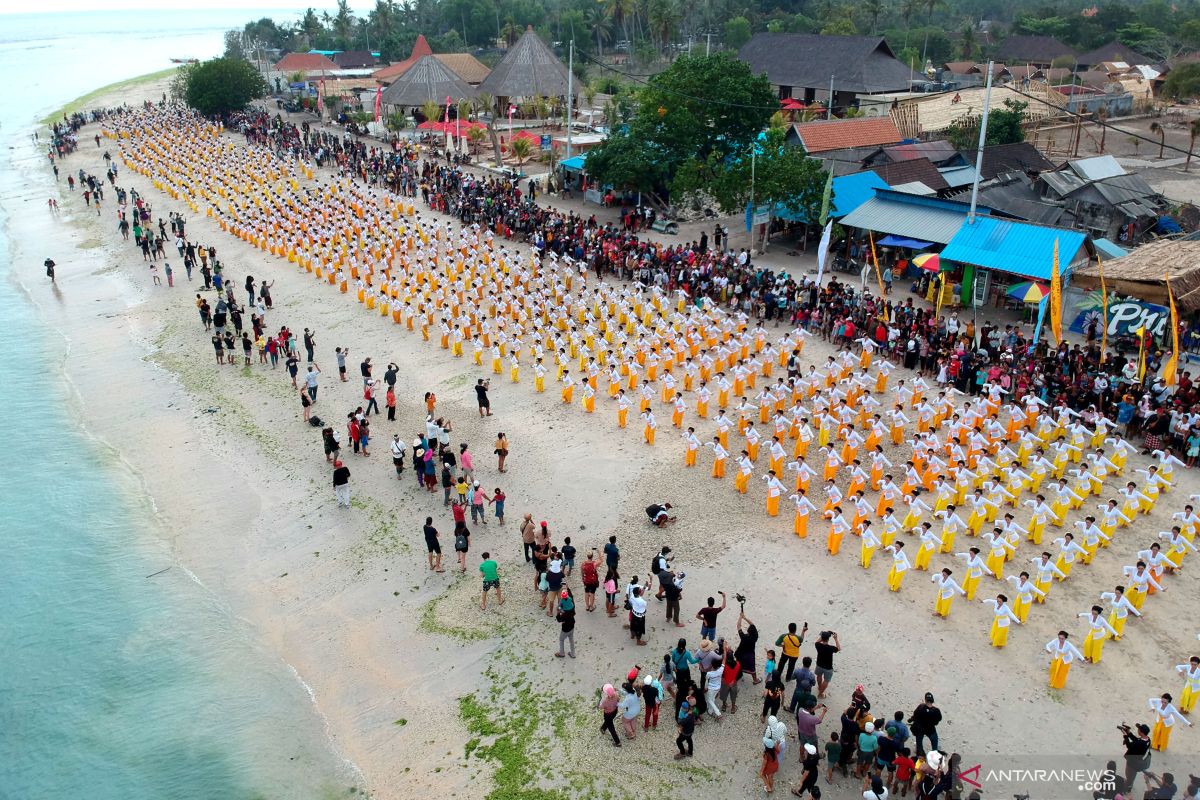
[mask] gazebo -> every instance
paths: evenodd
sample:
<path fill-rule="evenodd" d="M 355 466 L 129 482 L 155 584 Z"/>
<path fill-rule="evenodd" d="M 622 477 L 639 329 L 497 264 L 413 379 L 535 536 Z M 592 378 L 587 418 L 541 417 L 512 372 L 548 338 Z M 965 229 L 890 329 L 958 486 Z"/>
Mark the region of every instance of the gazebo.
<path fill-rule="evenodd" d="M 568 70 L 562 62 L 533 30 L 531 25 L 522 37 L 515 43 L 478 88 L 479 92 L 489 94 L 497 98 L 531 97 L 565 98 L 568 93 Z"/>
<path fill-rule="evenodd" d="M 382 93 L 382 104 L 395 107 L 418 107 L 429 101 L 445 105 L 447 98 L 455 102 L 476 97 L 478 91 L 469 85 L 433 55 L 424 55 Z"/>

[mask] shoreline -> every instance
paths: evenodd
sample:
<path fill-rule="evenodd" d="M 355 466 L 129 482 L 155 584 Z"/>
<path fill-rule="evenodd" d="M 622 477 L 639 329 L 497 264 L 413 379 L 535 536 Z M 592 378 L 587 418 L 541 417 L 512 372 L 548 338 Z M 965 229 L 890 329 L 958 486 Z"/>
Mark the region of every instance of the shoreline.
<path fill-rule="evenodd" d="M 857 636 L 859 653 L 846 656 L 846 669 L 888 702 L 938 686 L 939 700 L 960 712 L 946 728 L 979 752 L 991 753 L 1024 735 L 1022 717 L 1051 708 L 1077 726 L 1095 720 L 1098 708 L 1079 695 L 1092 692 L 1111 701 L 1127 685 L 1115 679 L 1138 675 L 1137 689 L 1162 670 L 1135 646 L 1111 649 L 1104 669 L 1072 679 L 1071 707 L 1041 694 L 1042 666 L 1030 664 L 1028 645 L 1098 589 L 1099 575 L 1056 589 L 1055 615 L 1044 614 L 1020 643 L 997 655 L 979 647 L 976 621 L 965 609 L 936 629 L 923 620 L 927 587 L 908 587 L 898 604 L 867 585 L 858 596 L 846 592 L 846 582 L 864 574 L 845 563 L 809 562 L 775 523 L 764 523 L 756 503 L 736 498 L 711 503 L 703 476 L 680 476 L 670 447 L 647 449 L 521 388 L 498 387 L 493 401 L 520 452 L 518 474 L 505 479 L 513 521 L 506 530 L 481 530 L 483 546 L 503 548 L 507 604 L 493 615 L 480 616 L 474 579 L 441 582 L 422 572 L 413 529 L 417 516 L 445 513 L 386 474 L 386 458 L 354 459 L 356 505 L 352 516 L 337 516 L 324 483 L 326 468 L 284 380 L 268 370 L 214 367 L 189 305 L 192 292 L 180 269 L 175 291 L 151 286 L 131 248 L 112 231 L 95 228 L 71 197 L 63 209 L 106 257 L 99 270 L 114 286 L 107 300 L 127 303 L 125 312 L 74 321 L 79 330 L 146 346 L 133 374 L 150 378 L 93 402 L 100 439 L 140 469 L 148 497 L 163 497 L 159 512 L 172 551 L 293 669 L 328 726 L 338 754 L 361 766 L 369 793 L 380 798 L 412 796 L 419 789 L 439 798 L 470 786 L 481 766 L 458 749 L 497 736 L 484 722 L 501 705 L 527 710 L 546 672 L 564 709 L 564 742 L 543 745 L 526 730 L 521 751 L 564 760 L 575 768 L 610 752 L 582 740 L 595 727 L 582 702 L 596 688 L 596 673 L 621 674 L 637 654 L 618 642 L 620 631 L 581 628 L 581 662 L 565 666 L 545 657 L 552 632 L 526 607 L 533 594 L 516 558 L 516 521 L 525 508 L 584 540 L 620 533 L 638 572 L 641 557 L 663 533 L 645 532 L 641 500 L 683 495 L 690 530 L 672 530 L 672 545 L 689 563 L 689 581 L 731 589 L 781 583 L 765 566 L 786 563 L 814 594 L 813 602 L 776 598 L 787 611 L 771 610 L 771 635 L 785 612 L 814 622 L 833 614 L 845 639 Z M 465 396 L 476 371 L 360 313 L 353 303 L 317 289 L 306 274 L 217 233 L 210 221 L 188 214 L 189 236 L 215 244 L 234 275 L 268 275 L 280 283 L 270 325 L 315 325 L 322 334 L 317 362 L 330 361 L 334 343 L 353 345 L 354 355 L 393 356 L 424 383 L 405 385 L 411 395 L 433 387 L 469 442 L 486 454 L 492 424 L 473 420 L 473 398 Z M 710 755 L 708 780 L 719 778 L 736 793 L 754 781 L 744 748 L 758 722 L 752 711 L 724 726 L 740 738 Z M 963 712 L 993 677 L 1027 691 L 1031 677 L 1039 686 L 1009 712 L 988 708 L 994 730 L 971 730 Z M 94 341 L 81 356 L 110 359 L 100 370 L 76 366 L 81 398 L 98 391 L 114 369 L 125 379 L 124 367 Z M 1154 642 L 1175 636 L 1165 629 L 1196 583 L 1188 578 L 1155 616 Z M 318 413 L 355 402 L 354 382 L 341 387 L 328 369 Z M 125 171 L 119 182 L 143 190 L 159 215 L 182 208 Z M 938 657 L 978 674 L 947 686 Z M 1028 734 L 1032 747 L 1061 741 L 1066 725 Z M 181 453 L 166 454 L 137 434 L 146 424 Z M 696 778 L 673 764 L 653 764 L 655 774 L 683 782 Z M 396 429 L 411 434 L 419 415 L 406 405 Z M 509 762 L 496 769 L 495 787 L 512 786 Z M 69 282 L 94 274 L 67 263 L 61 273 Z M 905 653 L 927 646 L 931 662 L 909 663 Z M 545 777 L 540 757 L 518 778 Z M 816 340 L 804 360 L 818 360 L 828 346 Z M 912 630 L 896 630 L 886 623 L 909 614 Z M 64 163 L 75 169 L 91 151 L 83 147 Z M 480 713 L 464 699 L 482 695 L 491 705 Z M 1117 713 L 1134 714 L 1141 705 L 1116 700 Z M 222 502 L 190 497 L 199 489 L 213 491 Z M 221 413 L 204 415 L 205 403 L 221 399 Z M 660 734 L 649 744 L 659 756 L 667 738 Z M 541 711 L 532 726 L 558 725 Z M 401 752 L 423 775 L 396 764 Z M 1096 748 L 1100 740 L 1090 733 L 1078 746 Z M 684 601 L 693 606 L 706 590 L 697 588 Z M 513 683 L 516 697 L 492 690 Z M 656 624 L 658 641 L 675 633 Z M 895 648 L 870 647 L 893 636 Z"/>
<path fill-rule="evenodd" d="M 169 82 L 163 80 L 174 75 L 182 65 L 178 65 L 169 68 L 108 84 L 86 93 L 70 101 L 55 111 L 48 114 L 36 122 L 37 126 L 48 126 L 68 115 L 93 108 L 105 104 L 95 102 L 99 99 L 160 81 L 164 81 L 162 91 L 169 91 Z"/>
<path fill-rule="evenodd" d="M 261 632 L 231 593 L 203 573 L 193 551 L 182 548 L 175 498 L 188 493 L 188 486 L 176 482 L 167 489 L 148 465 L 164 457 L 147 437 L 139 442 L 139 428 L 147 426 L 188 436 L 196 433 L 169 416 L 191 401 L 174 374 L 154 362 L 155 346 L 138 313 L 148 299 L 122 268 L 108 224 L 68 206 L 65 182 L 55 185 L 40 147 L 19 134 L 9 155 L 15 171 L 27 175 L 25 190 L 32 194 L 46 188 L 59 194 L 62 216 L 43 220 L 45 209 L 34 202 L 32 215 L 9 206 L 6 223 L 12 265 L 7 279 L 46 327 L 46 334 L 60 339 L 62 355 L 49 365 L 68 415 L 135 516 L 140 546 L 152 553 L 161 551 L 164 569 L 179 568 L 182 580 L 199 586 L 208 602 L 223 610 L 238 639 L 248 637 L 261 656 L 252 670 L 273 669 L 294 683 L 299 705 L 287 708 L 288 721 L 312 714 L 318 741 L 303 742 L 303 729 L 284 737 L 296 746 L 293 757 L 265 767 L 260 776 L 267 796 L 303 776 L 306 787 L 302 796 L 329 798 L 360 790 L 365 780 L 356 764 L 338 752 L 331 737 L 329 720 L 322 714 L 311 686 L 280 651 L 264 647 Z M 168 87 L 173 68 L 110 84 L 65 104 L 66 114 L 82 108 L 158 98 Z M 60 264 L 52 299 L 36 295 L 44 278 L 36 266 L 42 255 L 28 252 L 30 241 L 52 241 L 49 250 Z M 231 501 L 235 512 L 219 514 L 230 533 L 239 533 L 237 512 L 254 510 L 259 498 L 248 486 Z M 173 469 L 186 474 L 213 467 L 198 454 L 185 458 L 169 456 Z M 138 386 L 128 391 L 109 384 L 114 373 Z M 50 238 L 43 235 L 50 223 L 61 221 Z M 44 129 L 45 122 L 30 123 L 28 131 Z M 46 119 L 61 119 L 62 109 Z"/>

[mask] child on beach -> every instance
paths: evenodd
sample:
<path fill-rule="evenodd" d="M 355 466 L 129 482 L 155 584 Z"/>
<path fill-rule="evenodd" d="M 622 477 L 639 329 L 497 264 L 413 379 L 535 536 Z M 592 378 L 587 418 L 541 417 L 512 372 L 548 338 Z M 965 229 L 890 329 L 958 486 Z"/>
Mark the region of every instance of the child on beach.
<path fill-rule="evenodd" d="M 498 520 L 499 524 L 504 525 L 504 509 L 506 496 L 502 491 L 500 487 L 496 487 L 493 497 L 488 501 L 495 506 L 494 513 Z"/>

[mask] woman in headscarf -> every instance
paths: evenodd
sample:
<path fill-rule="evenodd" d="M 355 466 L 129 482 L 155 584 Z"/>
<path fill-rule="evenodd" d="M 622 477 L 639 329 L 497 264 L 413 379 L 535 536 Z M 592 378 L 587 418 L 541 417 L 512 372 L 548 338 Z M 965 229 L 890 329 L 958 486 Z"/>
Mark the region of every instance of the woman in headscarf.
<path fill-rule="evenodd" d="M 622 746 L 617 732 L 614 723 L 620 701 L 612 684 L 604 684 L 602 691 L 599 707 L 603 715 L 602 733 L 607 731 L 611 735 L 614 746 L 618 747 Z"/>

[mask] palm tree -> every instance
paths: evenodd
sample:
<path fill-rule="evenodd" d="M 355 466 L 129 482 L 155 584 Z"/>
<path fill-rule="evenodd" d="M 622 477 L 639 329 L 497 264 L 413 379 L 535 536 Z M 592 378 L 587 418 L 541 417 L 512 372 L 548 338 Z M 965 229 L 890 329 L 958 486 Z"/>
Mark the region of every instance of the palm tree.
<path fill-rule="evenodd" d="M 426 100 L 421 107 L 421 113 L 426 121 L 435 122 L 439 120 L 443 108 L 436 102 L 432 100 Z"/>
<path fill-rule="evenodd" d="M 920 0 L 903 0 L 900 11 L 901 16 L 903 20 L 905 29 L 905 37 L 902 49 L 907 49 L 908 36 L 911 25 L 911 19 L 919 9 L 920 5 Z"/>
<path fill-rule="evenodd" d="M 522 34 L 520 27 L 515 24 L 514 20 L 510 17 L 506 22 L 500 32 L 500 36 L 505 40 L 506 46 L 511 47 L 519 39 Z"/>
<path fill-rule="evenodd" d="M 353 30 L 356 22 L 353 12 L 349 9 L 348 0 L 338 0 L 337 11 L 334 21 L 334 27 L 340 42 L 344 48 L 348 46 L 352 43 Z"/>
<path fill-rule="evenodd" d="M 471 150 L 472 154 L 477 154 L 479 146 L 486 137 L 484 129 L 473 126 L 467 130 L 466 134 Z"/>
<path fill-rule="evenodd" d="M 944 6 L 946 0 L 919 0 L 918 6 L 925 9 L 927 16 L 927 21 L 921 60 L 923 66 L 927 60 L 927 50 L 929 29 L 932 23 L 932 15 L 937 8 Z"/>
<path fill-rule="evenodd" d="M 1190 163 L 1192 156 L 1195 142 L 1200 133 L 1200 118 L 1192 120 L 1189 126 L 1189 136 L 1190 136 L 1188 153 L 1185 162 L 1185 172 L 1190 171 Z"/>
<path fill-rule="evenodd" d="M 408 126 L 408 120 L 406 116 L 403 112 L 397 111 L 388 115 L 385 120 L 385 124 L 388 129 L 393 132 L 399 132 Z"/>
<path fill-rule="evenodd" d="M 630 40 L 629 25 L 629 17 L 633 15 L 635 10 L 634 0 L 604 0 L 604 7 L 608 15 L 614 26 L 620 26 L 626 40 Z"/>
<path fill-rule="evenodd" d="M 596 41 L 598 55 L 603 57 L 603 47 L 605 43 L 611 41 L 612 29 L 611 19 L 603 7 L 597 5 L 589 8 L 586 19 Z"/>
<path fill-rule="evenodd" d="M 973 22 L 969 21 L 964 26 L 961 35 L 961 54 L 964 59 L 973 60 L 978 44 L 976 33 L 976 28 Z"/>
<path fill-rule="evenodd" d="M 656 39 L 660 51 L 665 52 L 667 45 L 676 37 L 678 26 L 681 20 L 682 16 L 678 0 L 651 0 L 648 12 L 648 22 L 651 32 L 652 38 Z M 881 4 L 883 0 L 874 0 Z"/>
<path fill-rule="evenodd" d="M 516 159 L 518 168 L 522 166 L 532 153 L 532 144 L 529 139 L 522 137 L 516 137 L 511 140 L 509 145 L 512 156 Z"/>
<path fill-rule="evenodd" d="M 860 5 L 862 10 L 871 21 L 871 32 L 874 36 L 878 31 L 878 19 L 884 11 L 886 7 L 884 0 L 864 0 Z"/>
<path fill-rule="evenodd" d="M 1160 148 L 1158 157 L 1161 161 L 1164 157 L 1165 141 L 1165 135 L 1166 131 L 1165 127 L 1156 121 L 1151 123 L 1149 130 L 1158 135 L 1160 139 Z"/>

